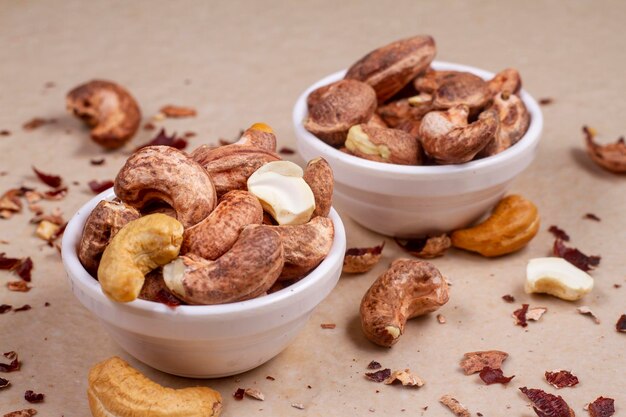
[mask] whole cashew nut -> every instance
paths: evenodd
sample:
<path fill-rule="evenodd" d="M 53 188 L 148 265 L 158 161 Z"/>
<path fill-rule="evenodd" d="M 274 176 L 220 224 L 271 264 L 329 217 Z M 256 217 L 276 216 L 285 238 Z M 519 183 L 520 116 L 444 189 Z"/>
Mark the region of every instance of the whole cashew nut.
<path fill-rule="evenodd" d="M 145 206 L 155 200 L 167 203 L 176 211 L 177 219 L 186 227 L 190 227 L 206 218 L 214 208 L 217 200 L 214 186 L 208 173 L 197 163 L 175 148 L 167 146 L 149 146 L 140 149 L 130 156 L 116 177 L 114 187 L 115 193 L 123 202 L 140 210 Z"/>
<path fill-rule="evenodd" d="M 469 161 L 493 140 L 499 125 L 498 113 L 492 109 L 482 112 L 477 121 L 468 125 L 469 108 L 463 105 L 453 107 L 446 111 L 433 111 L 425 115 L 420 125 L 419 135 L 424 151 L 439 163 L 444 164 L 457 164 Z"/>
<path fill-rule="evenodd" d="M 137 102 L 127 90 L 115 83 L 103 80 L 94 80 L 78 86 L 67 93 L 66 104 L 68 111 L 85 121 L 91 128 L 91 136 L 94 141 L 105 148 L 113 149 L 121 147 L 136 133 L 141 121 L 141 113 Z"/>
<path fill-rule="evenodd" d="M 497 111 L 500 122 L 499 127 L 494 139 L 481 153 L 482 156 L 490 156 L 503 151 L 519 141 L 527 131 L 530 124 L 530 115 L 523 101 L 516 95 L 505 92 L 501 92 L 495 96 L 492 108 Z"/>
<path fill-rule="evenodd" d="M 314 195 L 315 205 L 315 209 L 312 214 L 312 217 L 321 216 L 325 217 L 329 214 L 332 204 L 332 199 L 334 184 L 334 177 L 332 169 L 326 160 L 322 156 L 309 161 L 304 171 L 303 179 L 309 186 Z"/>
<path fill-rule="evenodd" d="M 239 237 L 231 249 L 215 261 L 206 260 L 196 256 L 183 256 L 166 265 L 163 269 L 163 274 L 166 285 L 176 296 L 191 304 L 221 304 L 250 299 L 265 293 L 274 283 L 281 273 L 284 263 L 284 251 L 281 239 L 277 232 L 260 225 L 249 225 L 244 228 Z"/>
<path fill-rule="evenodd" d="M 419 105 L 415 104 L 410 104 L 409 99 L 405 98 L 387 103 L 378 107 L 377 112 L 387 125 L 392 128 L 398 128 L 399 125 L 408 120 L 413 120 L 418 121 L 427 113 L 433 110 L 432 100 L 423 102 Z M 424 99 L 424 94 L 419 96 Z"/>
<path fill-rule="evenodd" d="M 448 301 L 448 286 L 445 280 L 437 268 L 429 262 L 406 259 L 398 259 L 393 262 L 388 270 L 375 281 L 363 297 L 360 308 L 361 323 L 365 336 L 374 343 L 386 347 L 390 347 L 397 342 L 404 331 L 405 324 L 409 319 L 435 311 Z"/>
<path fill-rule="evenodd" d="M 213 212 L 201 222 L 185 230 L 181 254 L 192 253 L 208 260 L 215 260 L 228 251 L 237 240 L 242 229 L 249 224 L 261 224 L 263 220 L 263 209 L 258 199 L 247 191 L 235 190 L 227 193 L 220 199 L 219 203 Z"/>
<path fill-rule="evenodd" d="M 272 128 L 268 125 L 264 123 L 255 123 L 242 134 L 241 138 L 234 144 L 245 146 L 252 146 L 272 152 L 276 152 L 276 137 Z"/>
<path fill-rule="evenodd" d="M 114 301 L 123 302 L 130 302 L 137 298 L 143 285 L 145 275 L 152 270 L 169 262 L 178 256 L 183 236 L 183 225 L 175 219 L 163 214 L 151 214 L 132 221 L 127 224 L 113 237 L 103 253 L 98 270 L 98 279 L 105 294 Z"/>
<path fill-rule="evenodd" d="M 488 81 L 488 88 L 492 97 L 502 92 L 507 92 L 510 94 L 518 94 L 521 89 L 522 83 L 520 74 L 516 69 L 508 68 L 501 71 L 495 75 L 492 79 Z"/>
<path fill-rule="evenodd" d="M 82 264 L 89 273 L 96 276 L 102 254 L 112 238 L 117 234 L 119 230 L 132 220 L 137 220 L 140 216 L 138 211 L 120 202 L 103 200 L 99 202 L 90 214 L 85 224 L 78 250 L 78 257 Z"/>
<path fill-rule="evenodd" d="M 468 105 L 471 114 L 475 114 L 487 105 L 491 97 L 487 84 L 483 79 L 469 72 L 451 71 L 440 71 L 430 70 L 423 75 L 415 79 L 414 86 L 421 94 L 425 93 L 432 96 L 432 107 L 435 109 L 446 109 L 460 105 Z"/>
<path fill-rule="evenodd" d="M 346 147 L 353 155 L 374 161 L 406 165 L 416 165 L 421 163 L 421 151 L 419 142 L 407 132 L 397 129 L 373 127 L 363 124 L 354 126 L 349 130 L 347 139 L 345 143 Z"/>

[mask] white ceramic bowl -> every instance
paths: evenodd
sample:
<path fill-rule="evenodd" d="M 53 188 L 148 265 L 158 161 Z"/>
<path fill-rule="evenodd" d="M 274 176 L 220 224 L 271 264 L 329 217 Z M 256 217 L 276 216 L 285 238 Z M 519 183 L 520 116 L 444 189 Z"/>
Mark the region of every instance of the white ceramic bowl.
<path fill-rule="evenodd" d="M 340 276 L 346 247 L 345 231 L 341 220 L 335 211 L 331 209 L 330 217 L 334 224 L 335 236 L 331 251 L 324 261 L 306 277 L 285 289 L 269 295 L 246 301 L 221 305 L 201 306 L 182 306 L 172 309 L 160 303 L 138 300 L 125 304 L 113 302 L 104 295 L 98 282 L 82 266 L 77 256 L 77 248 L 87 217 L 100 200 L 114 198 L 112 189 L 102 193 L 80 208 L 67 225 L 62 242 L 62 257 L 73 293 L 86 308 L 94 314 L 113 339 L 126 351 L 139 360 L 161 371 L 182 376 L 198 378 L 210 378 L 228 376 L 244 372 L 265 363 L 283 350 L 304 326 L 313 310 L 334 288 Z"/>
<path fill-rule="evenodd" d="M 528 130 L 518 143 L 503 152 L 494 156 L 457 165 L 425 166 L 406 166 L 376 162 L 346 154 L 328 145 L 303 128 L 303 122 L 307 115 L 306 98 L 312 90 L 343 78 L 345 71 L 339 71 L 324 78 L 312 85 L 298 98 L 293 111 L 293 120 L 299 152 L 305 160 L 320 156 L 324 157 L 332 167 L 335 175 L 335 188 L 334 197 L 343 212 L 365 227 L 382 234 L 400 237 L 415 237 L 432 233 L 445 232 L 466 226 L 480 217 L 500 200 L 512 180 L 529 166 L 535 156 L 543 124 L 542 113 L 536 101 L 525 91 L 521 90 L 521 97 L 531 115 L 531 122 Z M 431 65 L 438 70 L 454 70 L 471 72 L 485 79 L 491 78 L 494 74 L 474 67 L 436 61 Z"/>

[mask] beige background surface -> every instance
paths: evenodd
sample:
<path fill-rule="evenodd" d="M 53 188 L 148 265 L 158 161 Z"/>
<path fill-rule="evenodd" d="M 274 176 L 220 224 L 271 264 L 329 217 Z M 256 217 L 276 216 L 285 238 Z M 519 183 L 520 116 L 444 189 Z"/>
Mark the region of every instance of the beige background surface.
<path fill-rule="evenodd" d="M 91 364 L 113 355 L 122 356 L 158 382 L 176 387 L 198 384 L 213 386 L 224 394 L 224 416 L 451 415 L 436 402 L 442 394 L 451 393 L 473 410 L 487 416 L 533 416 L 517 388 L 524 385 L 556 392 L 543 379 L 544 370 L 570 367 L 582 382 L 576 387 L 558 391 L 581 416 L 583 405 L 601 395 L 615 397 L 619 416 L 626 413 L 626 335 L 615 332 L 614 323 L 626 309 L 626 216 L 625 178 L 611 175 L 592 165 L 582 152 L 581 125 L 595 126 L 609 140 L 625 133 L 626 2 L 556 1 L 397 2 L 319 1 L 300 2 L 80 1 L 4 1 L 0 2 L 0 129 L 9 129 L 13 134 L 0 140 L 0 191 L 19 185 L 38 185 L 29 166 L 62 175 L 71 188 L 66 200 L 45 204 L 48 209 L 59 206 L 67 217 L 92 196 L 85 183 L 91 179 L 112 179 L 132 148 L 148 140 L 153 133 L 141 131 L 126 149 L 106 154 L 88 139 L 87 130 L 64 112 L 64 94 L 76 84 L 98 76 L 113 79 L 128 87 L 138 99 L 147 118 L 168 102 L 197 107 L 198 118 L 162 122 L 169 130 L 198 132 L 190 146 L 236 136 L 239 129 L 261 120 L 275 127 L 281 145 L 294 146 L 290 110 L 300 92 L 320 77 L 345 67 L 371 49 L 402 37 L 420 33 L 433 34 L 438 44 L 438 59 L 469 64 L 494 71 L 510 66 L 520 69 L 526 89 L 536 97 L 554 97 L 554 104 L 544 107 L 545 127 L 538 159 L 511 187 L 536 203 L 544 220 L 540 233 L 524 251 L 492 261 L 454 250 L 434 262 L 453 283 L 451 300 L 441 311 L 449 322 L 438 325 L 434 315 L 409 322 L 405 337 L 391 350 L 377 348 L 363 338 L 358 321 L 358 303 L 367 287 L 401 251 L 392 241 L 361 228 L 344 215 L 349 246 L 367 246 L 387 240 L 383 261 L 368 275 L 343 277 L 292 345 L 272 362 L 236 378 L 195 381 L 164 375 L 135 361 L 113 343 L 92 316 L 71 296 L 58 253 L 34 237 L 29 212 L 0 222 L 0 238 L 11 242 L 0 249 L 12 256 L 31 256 L 36 264 L 30 293 L 7 292 L 5 284 L 12 276 L 0 271 L 0 303 L 33 305 L 32 311 L 0 315 L 0 351 L 16 350 L 24 361 L 21 372 L 1 375 L 12 380 L 12 387 L 0 392 L 0 413 L 27 407 L 22 394 L 28 389 L 46 393 L 46 401 L 36 407 L 42 416 L 87 416 L 86 375 Z M 553 240 L 546 227 L 555 223 L 569 232 L 575 245 L 587 253 L 602 255 L 602 264 L 594 273 L 597 288 L 580 303 L 570 303 L 548 297 L 524 295 L 522 287 L 527 259 L 547 255 Z M 499 348 L 510 353 L 504 373 L 517 375 L 508 386 L 484 386 L 476 376 L 464 377 L 457 364 L 465 351 Z M 372 358 L 393 369 L 409 367 L 428 382 L 421 390 L 384 386 L 365 380 L 362 373 Z M 523 301 L 550 309 L 541 321 L 523 329 L 514 325 L 510 315 Z M 232 400 L 231 393 L 238 387 L 257 387 L 266 394 L 266 402 Z M 35 116 L 58 119 L 57 123 L 28 133 L 20 126 Z M 588 304 L 602 320 L 601 326 L 576 313 L 576 305 Z M 600 223 L 580 219 L 588 211 L 603 218 Z M 504 303 L 500 297 L 509 292 L 518 299 L 514 305 Z M 106 156 L 105 166 L 90 166 L 89 159 Z M 335 330 L 321 330 L 319 324 L 336 322 Z M 291 402 L 303 403 L 306 410 L 291 409 Z"/>

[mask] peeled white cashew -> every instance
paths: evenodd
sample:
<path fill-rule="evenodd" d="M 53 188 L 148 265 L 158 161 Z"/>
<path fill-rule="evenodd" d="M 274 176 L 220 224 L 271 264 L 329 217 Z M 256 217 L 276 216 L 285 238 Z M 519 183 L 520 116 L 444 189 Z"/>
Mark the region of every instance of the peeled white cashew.
<path fill-rule="evenodd" d="M 526 293 L 546 293 L 565 300 L 572 301 L 578 300 L 591 291 L 594 284 L 594 280 L 590 275 L 576 267 L 564 259 L 556 257 L 534 258 L 528 262 L 525 289 Z"/>
<path fill-rule="evenodd" d="M 274 161 L 263 165 L 248 178 L 247 185 L 248 191 L 257 197 L 266 211 L 281 225 L 294 225 L 308 223 L 315 208 L 315 201 L 313 193 L 310 187 L 303 179 L 303 170 L 297 164 L 287 161 Z"/>

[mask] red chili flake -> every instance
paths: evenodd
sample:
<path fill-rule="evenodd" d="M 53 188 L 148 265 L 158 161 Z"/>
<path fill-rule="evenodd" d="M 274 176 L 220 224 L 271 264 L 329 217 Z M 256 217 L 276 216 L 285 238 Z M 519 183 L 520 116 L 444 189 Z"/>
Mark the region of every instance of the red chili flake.
<path fill-rule="evenodd" d="M 33 166 L 32 168 L 35 173 L 40 180 L 47 185 L 53 188 L 56 188 L 62 185 L 62 179 L 60 176 L 51 174 L 43 173 L 45 172 L 40 171 Z"/>
<path fill-rule="evenodd" d="M 7 286 L 8 290 L 16 292 L 26 292 L 30 291 L 31 287 L 29 287 L 27 282 L 23 281 L 19 280 L 21 281 L 8 281 Z"/>
<path fill-rule="evenodd" d="M 47 200 L 60 200 L 65 197 L 68 191 L 68 187 L 61 187 L 56 189 L 42 193 L 42 197 Z"/>
<path fill-rule="evenodd" d="M 591 417 L 609 417 L 615 414 L 615 410 L 614 403 L 614 399 L 600 396 L 594 402 L 589 404 L 588 410 Z"/>
<path fill-rule="evenodd" d="M 149 146 L 170 146 L 181 150 L 187 147 L 188 143 L 185 139 L 177 138 L 175 133 L 168 137 L 164 128 L 162 128 L 157 135 L 157 136 L 148 142 L 135 149 L 137 150 Z"/>
<path fill-rule="evenodd" d="M 486 366 L 480 371 L 479 375 L 481 379 L 485 384 L 489 385 L 497 383 L 506 384 L 512 380 L 516 376 L 506 377 L 503 375 L 503 371 L 500 369 L 496 369 Z"/>
<path fill-rule="evenodd" d="M 27 390 L 24 395 L 25 400 L 29 402 L 30 403 L 40 403 L 44 401 L 45 394 L 41 393 L 35 393 L 35 392 L 31 390 Z"/>
<path fill-rule="evenodd" d="M 558 226 L 553 225 L 549 227 L 548 231 L 553 234 L 555 238 L 560 239 L 564 241 L 569 241 L 570 239 L 569 235 L 563 230 L 558 227 Z"/>
<path fill-rule="evenodd" d="M 287 155 L 291 155 L 295 154 L 295 150 L 291 149 L 293 148 L 285 147 L 281 147 L 278 152 L 280 154 Z"/>
<path fill-rule="evenodd" d="M 101 158 L 97 159 L 91 159 L 90 162 L 91 165 L 98 166 L 103 165 L 105 162 L 105 158 Z"/>
<path fill-rule="evenodd" d="M 53 119 L 47 119 L 36 117 L 21 125 L 24 130 L 30 131 L 49 123 L 53 123 L 57 120 Z"/>
<path fill-rule="evenodd" d="M 233 396 L 235 399 L 236 400 L 241 400 L 244 398 L 245 390 L 242 388 L 238 388 L 233 394 Z"/>
<path fill-rule="evenodd" d="M 1 304 L 0 307 L 0 314 L 4 314 L 8 312 L 12 309 L 12 306 L 7 304 Z"/>
<path fill-rule="evenodd" d="M 93 180 L 88 182 L 88 185 L 94 194 L 98 194 L 110 188 L 114 185 L 113 181 L 109 180 L 99 181 Z"/>
<path fill-rule="evenodd" d="M 553 371 L 545 371 L 545 377 L 548 383 L 558 389 L 566 387 L 572 387 L 578 384 L 579 382 L 578 378 L 569 371 L 565 370 L 557 370 Z"/>
<path fill-rule="evenodd" d="M 626 314 L 622 314 L 620 318 L 618 320 L 616 324 L 616 330 L 619 332 L 626 332 Z"/>
<path fill-rule="evenodd" d="M 406 239 L 401 239 L 395 238 L 396 243 L 407 252 L 413 256 L 428 259 L 443 256 L 446 250 L 451 247 L 451 239 L 445 234 L 437 236 L 432 236 L 424 238 Z"/>
<path fill-rule="evenodd" d="M 10 385 L 10 381 L 6 379 L 2 378 L 0 378 L 0 389 L 2 389 L 8 387 Z"/>
<path fill-rule="evenodd" d="M 583 219 L 593 220 L 599 222 L 602 220 L 596 215 L 592 213 L 586 213 L 583 217 Z"/>
<path fill-rule="evenodd" d="M 31 257 L 27 257 L 22 259 L 19 265 L 15 270 L 15 273 L 23 280 L 27 282 L 31 282 L 31 275 L 33 267 L 33 263 Z"/>
<path fill-rule="evenodd" d="M 534 410 L 539 417 L 570 417 L 574 415 L 574 413 L 562 397 L 553 395 L 539 389 L 531 389 L 521 386 L 520 391 L 526 395 L 531 402 Z"/>
<path fill-rule="evenodd" d="M 26 304 L 21 307 L 14 309 L 14 312 L 18 312 L 27 311 L 31 309 L 32 307 L 28 304 Z"/>
<path fill-rule="evenodd" d="M 507 295 L 502 296 L 502 298 L 505 302 L 510 303 L 511 303 L 515 302 L 515 298 L 511 295 L 509 294 L 505 294 Z"/>
<path fill-rule="evenodd" d="M 378 362 L 373 360 L 367 365 L 367 369 L 372 369 L 370 370 L 379 369 L 383 366 Z"/>
<path fill-rule="evenodd" d="M 0 270 L 12 270 L 18 267 L 22 260 L 18 258 L 12 258 L 6 257 L 4 252 L 0 252 Z"/>
<path fill-rule="evenodd" d="M 181 304 L 180 300 L 173 295 L 168 291 L 164 289 L 160 289 L 156 294 L 153 301 L 164 304 L 171 308 L 175 308 Z"/>
<path fill-rule="evenodd" d="M 553 103 L 554 101 L 554 99 L 549 97 L 547 97 L 539 99 L 539 104 L 545 106 L 545 105 L 549 105 Z"/>
<path fill-rule="evenodd" d="M 0 136 L 8 136 L 12 133 L 8 130 L 4 129 L 5 130 L 0 130 Z"/>
<path fill-rule="evenodd" d="M 366 378 L 372 381 L 380 383 L 391 376 L 391 369 L 387 368 L 380 370 L 379 371 L 366 373 L 364 374 Z"/>
<path fill-rule="evenodd" d="M 514 311 L 512 315 L 516 318 L 516 322 L 515 324 L 520 326 L 523 327 L 527 327 L 527 321 L 526 314 L 528 310 L 529 304 L 522 304 L 522 308 L 519 309 Z"/>
<path fill-rule="evenodd" d="M 21 368 L 21 363 L 16 352 L 14 351 L 4 352 L 4 356 L 11 361 L 9 364 L 0 363 L 0 372 L 12 372 L 17 371 Z"/>
<path fill-rule="evenodd" d="M 336 328 L 336 324 L 332 323 L 323 323 L 319 325 L 323 329 L 334 329 Z"/>
<path fill-rule="evenodd" d="M 274 377 L 270 376 L 266 376 L 266 379 L 272 381 L 276 380 L 275 379 Z"/>
<path fill-rule="evenodd" d="M 575 248 L 567 248 L 560 239 L 556 239 L 553 248 L 554 255 L 564 259 L 583 271 L 590 271 L 599 265 L 601 258 L 600 256 L 588 256 L 581 252 Z"/>

